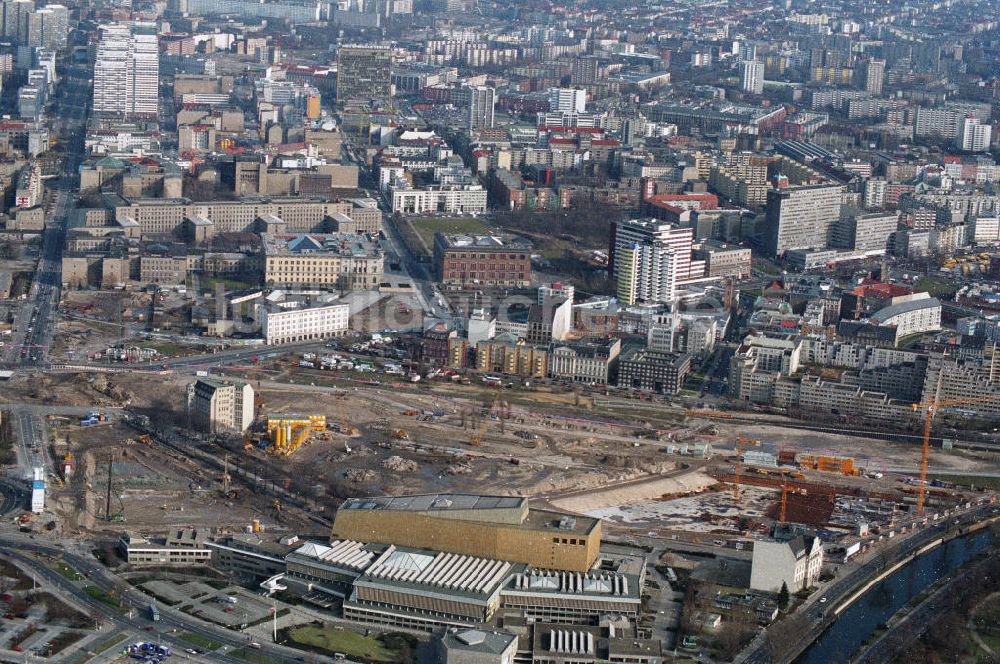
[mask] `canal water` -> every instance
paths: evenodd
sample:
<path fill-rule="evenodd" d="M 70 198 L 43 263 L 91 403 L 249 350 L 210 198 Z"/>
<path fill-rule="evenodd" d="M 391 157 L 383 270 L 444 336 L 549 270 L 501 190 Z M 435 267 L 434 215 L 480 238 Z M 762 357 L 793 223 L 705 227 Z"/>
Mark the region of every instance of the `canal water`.
<path fill-rule="evenodd" d="M 992 542 L 991 529 L 985 529 L 972 535 L 951 540 L 920 556 L 877 584 L 840 615 L 837 621 L 796 660 L 796 664 L 840 664 L 848 661 L 876 629 L 926 588 L 988 548 Z"/>

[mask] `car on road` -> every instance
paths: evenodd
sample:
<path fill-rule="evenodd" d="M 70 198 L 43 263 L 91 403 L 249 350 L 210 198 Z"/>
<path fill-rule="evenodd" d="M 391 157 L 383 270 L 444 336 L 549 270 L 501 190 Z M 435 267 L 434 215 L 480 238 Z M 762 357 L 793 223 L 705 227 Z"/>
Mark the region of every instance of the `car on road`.
<path fill-rule="evenodd" d="M 819 599 L 819 603 L 823 604 L 827 602 L 827 597 L 824 596 Z"/>

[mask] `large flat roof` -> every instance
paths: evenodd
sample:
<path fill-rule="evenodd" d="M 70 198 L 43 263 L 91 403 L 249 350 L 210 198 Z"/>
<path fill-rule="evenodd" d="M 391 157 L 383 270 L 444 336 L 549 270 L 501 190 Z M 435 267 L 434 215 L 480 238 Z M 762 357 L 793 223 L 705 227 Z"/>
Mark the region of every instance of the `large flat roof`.
<path fill-rule="evenodd" d="M 498 509 L 507 509 L 521 507 L 528 499 L 520 497 L 441 493 L 404 496 L 387 496 L 349 499 L 342 504 L 340 509 L 402 511 L 422 512 L 439 510 L 445 511 Z"/>
<path fill-rule="evenodd" d="M 339 510 L 349 510 L 399 512 L 418 512 L 428 514 L 440 513 L 441 518 L 468 519 L 456 513 L 476 511 L 496 511 L 495 521 L 486 514 L 474 520 L 483 523 L 493 522 L 500 524 L 533 530 L 549 530 L 564 536 L 590 534 L 600 522 L 598 518 L 528 507 L 528 498 L 517 496 L 439 493 L 404 496 L 385 496 L 348 499 L 340 506 Z"/>

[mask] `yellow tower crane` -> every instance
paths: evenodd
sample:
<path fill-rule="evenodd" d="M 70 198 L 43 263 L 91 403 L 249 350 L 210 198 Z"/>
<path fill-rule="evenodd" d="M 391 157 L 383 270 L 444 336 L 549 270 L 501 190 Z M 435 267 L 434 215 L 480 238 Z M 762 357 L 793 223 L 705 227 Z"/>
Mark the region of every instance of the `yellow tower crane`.
<path fill-rule="evenodd" d="M 489 421 L 492 415 L 496 413 L 498 418 L 503 416 L 500 411 L 501 403 L 501 388 L 497 386 L 491 404 L 484 417 L 482 417 L 468 443 L 473 446 L 480 446 L 488 428 Z"/>

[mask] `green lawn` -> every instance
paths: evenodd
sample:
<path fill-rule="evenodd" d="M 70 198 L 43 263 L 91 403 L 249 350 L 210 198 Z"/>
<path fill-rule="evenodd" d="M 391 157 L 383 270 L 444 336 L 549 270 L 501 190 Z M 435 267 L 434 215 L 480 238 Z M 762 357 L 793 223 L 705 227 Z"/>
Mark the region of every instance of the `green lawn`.
<path fill-rule="evenodd" d="M 87 647 L 74 655 L 71 659 L 68 660 L 69 664 L 83 664 L 92 659 L 95 655 L 109 650 L 114 646 L 124 641 L 128 638 L 128 634 L 116 634 L 109 638 L 98 642 L 92 646 Z"/>
<path fill-rule="evenodd" d="M 286 660 L 270 656 L 256 651 L 252 649 L 242 648 L 241 649 L 230 651 L 229 655 L 253 664 L 283 664 Z"/>
<path fill-rule="evenodd" d="M 83 590 L 94 599 L 114 608 L 124 613 L 128 613 L 125 606 L 119 598 L 113 597 L 103 590 L 93 585 L 88 585 L 83 588 Z"/>
<path fill-rule="evenodd" d="M 179 635 L 180 639 L 200 649 L 208 651 L 212 651 L 216 650 L 222 646 L 222 643 L 216 641 L 208 637 L 198 634 L 186 632 Z"/>
<path fill-rule="evenodd" d="M 84 576 L 75 570 L 75 569 L 63 562 L 58 562 L 52 567 L 55 571 L 68 580 L 73 581 L 83 580 Z"/>
<path fill-rule="evenodd" d="M 914 283 L 914 291 L 927 291 L 932 297 L 943 297 L 949 299 L 953 298 L 958 289 L 958 285 L 951 279 L 931 276 L 918 278 Z"/>
<path fill-rule="evenodd" d="M 441 232 L 447 234 L 486 234 L 490 232 L 489 228 L 476 218 L 420 217 L 409 220 L 416 233 L 420 236 L 427 246 L 429 251 L 433 251 L 433 240 L 435 232 Z"/>
<path fill-rule="evenodd" d="M 393 663 L 401 661 L 399 652 L 388 648 L 380 641 L 373 637 L 368 637 L 350 630 L 337 627 L 333 625 L 307 625 L 289 630 L 288 635 L 290 640 L 298 644 L 333 653 L 341 653 L 349 657 L 358 657 L 368 661 Z"/>
<path fill-rule="evenodd" d="M 995 490 L 1000 490 L 1000 478 L 944 474 L 934 473 L 928 473 L 928 480 L 932 480 L 937 479 L 948 482 L 952 482 L 959 486 L 968 487 L 974 486 L 978 489 L 979 488 Z"/>
<path fill-rule="evenodd" d="M 226 290 L 241 290 L 254 288 L 257 284 L 246 281 L 235 279 L 219 277 L 201 278 L 200 285 L 202 290 L 208 290 L 214 292 L 216 285 L 220 285 Z"/>

